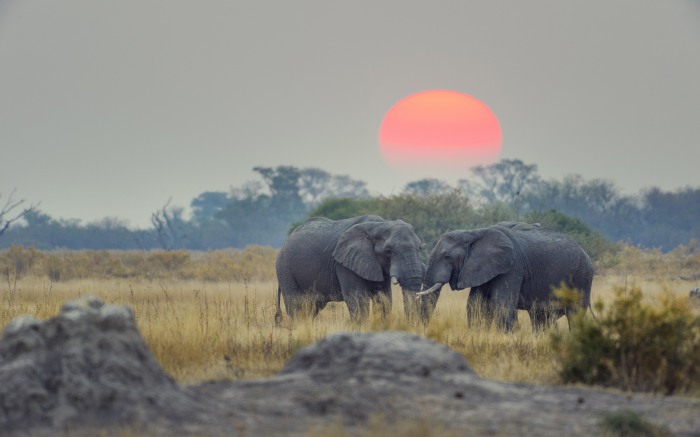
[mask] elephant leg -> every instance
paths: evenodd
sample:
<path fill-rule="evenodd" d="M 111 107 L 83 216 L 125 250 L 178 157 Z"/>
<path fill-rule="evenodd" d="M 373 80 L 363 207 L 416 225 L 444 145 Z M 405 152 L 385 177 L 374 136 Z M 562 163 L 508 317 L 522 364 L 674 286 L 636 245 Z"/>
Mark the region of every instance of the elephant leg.
<path fill-rule="evenodd" d="M 542 331 L 553 325 L 557 329 L 557 321 L 562 315 L 566 315 L 569 320 L 569 311 L 555 308 L 550 308 L 539 306 L 533 306 L 528 312 L 532 323 L 533 331 Z"/>
<path fill-rule="evenodd" d="M 356 323 L 360 323 L 366 320 L 369 316 L 370 300 L 368 293 L 360 291 L 355 291 L 348 294 L 344 293 L 344 298 L 348 307 L 351 320 Z"/>
<path fill-rule="evenodd" d="M 488 329 L 494 317 L 492 305 L 490 301 L 490 294 L 486 289 L 479 287 L 472 287 L 467 302 L 467 320 L 469 328 L 476 326 L 483 325 Z"/>
<path fill-rule="evenodd" d="M 311 316 L 316 317 L 321 310 L 327 305 L 328 301 L 324 299 L 320 296 L 318 296 L 315 300 L 312 310 Z"/>
<path fill-rule="evenodd" d="M 533 332 L 538 332 L 542 331 L 550 324 L 548 312 L 542 307 L 532 306 L 534 307 L 528 310 L 531 321 Z"/>
<path fill-rule="evenodd" d="M 375 313 L 380 313 L 381 315 L 382 321 L 386 321 L 391 311 L 392 305 L 392 300 L 391 291 L 381 290 L 376 292 L 372 297 L 373 308 Z"/>
<path fill-rule="evenodd" d="M 305 311 L 304 304 L 305 299 L 301 296 L 297 294 L 293 295 L 287 294 L 282 296 L 283 298 L 288 315 L 293 319 L 296 319 L 302 316 L 309 311 Z"/>
<path fill-rule="evenodd" d="M 499 304 L 496 310 L 498 313 L 497 320 L 498 326 L 507 331 L 513 331 L 515 324 L 517 320 L 517 310 L 513 307 L 506 305 Z"/>
<path fill-rule="evenodd" d="M 366 280 L 361 278 L 351 271 L 339 265 L 337 275 L 342 293 L 350 314 L 350 317 L 353 322 L 362 322 L 368 318 L 369 314 L 371 294 Z"/>
<path fill-rule="evenodd" d="M 294 289 L 282 294 L 287 312 L 292 319 L 296 319 L 300 317 L 316 317 L 321 309 L 325 307 L 327 302 L 322 296 L 314 292 L 304 292 Z"/>
<path fill-rule="evenodd" d="M 433 313 L 440 295 L 440 291 L 439 290 L 427 295 L 423 296 L 418 299 L 417 300 L 414 293 L 403 293 L 404 310 L 406 319 L 409 323 L 414 323 L 417 319 L 424 325 L 428 324 Z"/>
<path fill-rule="evenodd" d="M 503 278 L 495 281 L 492 285 L 492 295 L 491 299 L 493 315 L 499 327 L 507 331 L 512 331 L 517 320 L 517 304 L 522 281 L 515 281 L 511 278 Z"/>
<path fill-rule="evenodd" d="M 303 301 L 302 297 L 304 294 L 303 290 L 299 287 L 292 275 L 286 269 L 278 273 L 279 288 L 287 313 L 292 319 L 299 317 L 303 311 Z"/>

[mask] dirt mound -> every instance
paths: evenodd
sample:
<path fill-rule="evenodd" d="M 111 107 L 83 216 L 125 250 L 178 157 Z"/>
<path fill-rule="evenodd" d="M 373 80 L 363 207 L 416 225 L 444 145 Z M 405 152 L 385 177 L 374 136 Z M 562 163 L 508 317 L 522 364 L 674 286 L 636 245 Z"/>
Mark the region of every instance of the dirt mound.
<path fill-rule="evenodd" d="M 159 366 L 136 327 L 132 312 L 128 307 L 107 305 L 94 298 L 65 304 L 56 317 L 43 322 L 30 317 L 19 317 L 6 326 L 0 345 L 0 429 L 16 432 L 116 426 L 129 425 L 137 428 L 155 422 L 165 422 L 174 425 L 181 424 L 201 410 L 199 401 L 181 388 Z"/>
<path fill-rule="evenodd" d="M 298 352 L 281 371 L 280 375 L 303 373 L 316 380 L 336 380 L 340 378 L 355 378 L 359 380 L 370 380 L 376 378 L 388 378 L 425 377 L 455 373 L 471 372 L 464 357 L 455 351 L 443 345 L 428 341 L 416 335 L 402 332 L 382 332 L 373 334 L 349 333 L 333 334 Z"/>
<path fill-rule="evenodd" d="M 651 422 L 668 427 L 675 435 L 698 435 L 700 399 L 643 396 L 588 389 L 502 383 L 481 379 L 471 371 L 463 357 L 449 348 L 409 333 L 397 332 L 334 334 L 298 352 L 278 375 L 265 379 L 239 382 L 219 381 L 186 387 L 177 385 L 157 364 L 135 325 L 133 314 L 127 307 L 106 305 L 91 299 L 66 304 L 55 318 L 42 322 L 29 317 L 17 318 L 7 326 L 0 342 L 0 429 L 2 436 L 49 435 L 94 435 L 95 429 L 127 428 L 143 435 L 279 435 L 336 434 L 341 428 L 350 434 L 385 433 L 435 435 L 597 435 L 596 426 L 604 415 L 617 410 L 633 410 Z"/>

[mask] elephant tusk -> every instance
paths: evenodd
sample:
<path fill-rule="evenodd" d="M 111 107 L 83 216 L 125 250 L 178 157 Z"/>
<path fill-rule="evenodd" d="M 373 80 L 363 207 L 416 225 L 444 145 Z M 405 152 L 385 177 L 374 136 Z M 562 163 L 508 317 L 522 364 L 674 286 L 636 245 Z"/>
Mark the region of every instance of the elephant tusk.
<path fill-rule="evenodd" d="M 418 292 L 416 295 L 416 299 L 420 299 L 421 297 L 426 295 L 431 294 L 440 289 L 440 288 L 445 284 L 440 282 L 436 282 L 432 287 L 424 291 Z"/>
<path fill-rule="evenodd" d="M 399 283 L 398 279 L 394 276 L 392 276 L 391 278 L 391 282 L 394 286 L 395 285 Z"/>

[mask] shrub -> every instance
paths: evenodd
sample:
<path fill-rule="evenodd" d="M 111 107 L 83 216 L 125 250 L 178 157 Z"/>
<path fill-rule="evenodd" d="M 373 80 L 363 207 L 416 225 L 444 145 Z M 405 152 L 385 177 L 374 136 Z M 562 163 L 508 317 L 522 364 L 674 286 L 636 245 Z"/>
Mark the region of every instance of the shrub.
<path fill-rule="evenodd" d="M 665 427 L 656 425 L 645 420 L 638 414 L 632 411 L 622 410 L 605 415 L 599 423 L 600 437 L 661 437 L 672 436 L 672 433 Z"/>
<path fill-rule="evenodd" d="M 19 279 L 31 270 L 36 261 L 40 259 L 41 253 L 33 247 L 26 248 L 19 245 L 13 245 L 0 256 L 0 266 L 2 266 L 2 270 L 7 278 L 14 277 L 14 279 Z"/>
<path fill-rule="evenodd" d="M 686 297 L 679 297 L 666 293 L 661 296 L 657 305 L 642 302 L 642 292 L 637 286 L 628 291 L 620 288 L 615 289 L 615 297 L 609 309 L 605 309 L 602 303 L 596 303 L 597 319 L 578 314 L 572 317 L 572 333 L 552 333 L 553 348 L 561 361 L 559 375 L 563 382 L 579 382 L 620 388 L 625 390 L 658 392 L 669 394 L 697 389 L 700 385 L 700 318 L 693 314 Z"/>

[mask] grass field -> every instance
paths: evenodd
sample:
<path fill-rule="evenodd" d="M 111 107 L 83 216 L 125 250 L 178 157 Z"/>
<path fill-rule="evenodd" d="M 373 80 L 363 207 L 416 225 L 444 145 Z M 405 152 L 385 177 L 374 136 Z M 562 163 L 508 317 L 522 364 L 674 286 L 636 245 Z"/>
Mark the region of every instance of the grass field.
<path fill-rule="evenodd" d="M 351 323 L 344 303 L 330 303 L 315 320 L 284 320 L 279 328 L 274 324 L 276 283 L 274 278 L 237 281 L 213 281 L 160 277 L 151 279 L 139 278 L 111 278 L 52 281 L 45 276 L 31 275 L 15 278 L 8 274 L 6 284 L 1 289 L 0 325 L 4 326 L 14 317 L 27 314 L 43 319 L 54 316 L 65 301 L 87 296 L 95 296 L 110 304 L 128 305 L 134 310 L 139 328 L 162 367 L 180 383 L 194 383 L 215 379 L 246 379 L 270 376 L 279 370 L 298 349 L 334 332 L 348 331 L 404 330 L 423 335 L 453 348 L 464 355 L 473 369 L 481 376 L 499 380 L 549 384 L 557 383 L 557 364 L 547 332 L 535 334 L 530 329 L 527 313 L 521 311 L 519 315 L 520 327 L 513 333 L 504 333 L 492 328 L 468 328 L 465 319 L 467 291 L 454 292 L 445 287 L 429 326 L 409 326 L 404 322 L 401 293 L 398 288 L 394 289 L 394 303 L 390 317 L 385 323 L 375 316 L 362 325 Z M 640 286 L 649 302 L 665 292 L 685 296 L 697 283 L 669 274 L 640 270 L 631 275 L 609 270 L 595 277 L 592 294 L 593 301 L 610 302 L 616 287 Z M 565 319 L 560 319 L 560 329 L 567 330 Z"/>

